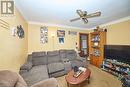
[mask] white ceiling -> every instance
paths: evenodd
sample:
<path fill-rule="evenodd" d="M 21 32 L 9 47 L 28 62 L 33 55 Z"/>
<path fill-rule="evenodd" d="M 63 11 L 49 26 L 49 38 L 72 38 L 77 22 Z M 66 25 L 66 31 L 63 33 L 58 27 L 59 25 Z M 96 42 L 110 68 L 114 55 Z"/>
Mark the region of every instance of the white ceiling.
<path fill-rule="evenodd" d="M 16 7 L 17 7 L 24 17 L 28 22 L 42 23 L 52 25 L 69 26 L 73 27 L 86 28 L 91 28 L 101 24 L 107 23 L 124 17 L 130 16 L 130 0 L 15 0 Z M 80 20 L 79 21 L 71 22 L 69 20 L 79 16 L 76 14 L 76 10 L 79 9 L 85 10 L 89 13 L 92 13 L 96 11 L 101 11 L 101 13 L 102 13 L 100 17 L 93 18 L 89 18 L 88 21 L 90 21 L 86 24 L 82 23 L 84 22 Z"/>

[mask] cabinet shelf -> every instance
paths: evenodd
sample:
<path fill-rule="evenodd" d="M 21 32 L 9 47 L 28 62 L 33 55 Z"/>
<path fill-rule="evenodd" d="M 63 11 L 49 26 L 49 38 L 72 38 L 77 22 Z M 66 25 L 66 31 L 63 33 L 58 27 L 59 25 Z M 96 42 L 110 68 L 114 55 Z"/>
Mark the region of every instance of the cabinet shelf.
<path fill-rule="evenodd" d="M 92 48 L 99 49 L 101 47 L 99 46 L 92 46 Z"/>
<path fill-rule="evenodd" d="M 92 32 L 91 35 L 99 35 L 100 33 L 100 31 L 95 31 L 97 32 Z"/>
<path fill-rule="evenodd" d="M 118 77 L 118 74 L 113 72 L 111 72 L 105 69 L 101 69 L 104 71 L 113 75 Z"/>
<path fill-rule="evenodd" d="M 130 70 L 129 65 L 125 64 L 124 66 L 124 63 L 118 62 L 116 61 L 115 63 L 115 60 L 105 59 L 103 65 L 102 64 L 102 69 L 108 71 L 106 72 L 110 72 L 117 73 L 117 76 L 124 75 L 128 75 L 129 70 L 129 68 Z M 110 60 L 110 61 L 109 62 L 109 60 Z"/>
<path fill-rule="evenodd" d="M 111 63 L 115 65 L 123 68 L 123 67 L 126 68 L 130 68 L 129 65 L 117 63 L 111 62 L 109 61 L 105 61 Z"/>
<path fill-rule="evenodd" d="M 96 41 L 91 40 L 91 42 L 100 42 L 100 40 L 96 40 Z"/>
<path fill-rule="evenodd" d="M 91 33 L 90 34 L 90 50 L 89 48 L 90 52 L 91 53 L 92 53 L 90 56 L 91 61 L 90 59 L 91 64 L 96 65 L 94 66 L 100 67 L 102 63 L 102 61 L 104 58 L 104 48 L 103 48 L 106 43 L 106 32 L 102 31 L 96 31 Z"/>
<path fill-rule="evenodd" d="M 109 67 L 105 65 L 104 64 L 105 68 L 107 68 L 111 70 L 120 74 L 127 74 L 127 73 L 123 71 L 117 70 L 114 68 Z"/>

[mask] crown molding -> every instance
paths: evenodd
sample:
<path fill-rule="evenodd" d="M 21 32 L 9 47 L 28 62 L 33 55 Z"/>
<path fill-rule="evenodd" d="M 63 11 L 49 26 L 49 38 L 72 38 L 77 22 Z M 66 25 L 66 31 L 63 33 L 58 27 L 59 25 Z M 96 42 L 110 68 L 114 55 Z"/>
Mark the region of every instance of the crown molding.
<path fill-rule="evenodd" d="M 43 23 L 31 21 L 29 21 L 28 24 L 32 24 L 41 25 L 49 26 L 62 28 L 66 28 L 80 30 L 92 30 L 96 28 L 96 26 L 91 28 L 86 28 L 76 27 L 64 25 L 54 24 L 47 23 Z M 106 23 L 100 25 L 98 26 L 102 27 L 110 25 L 122 22 L 129 20 L 130 20 L 130 16 L 122 18 L 121 18 L 117 20 Z"/>
<path fill-rule="evenodd" d="M 117 20 L 106 23 L 100 25 L 98 26 L 102 27 L 110 25 L 115 24 L 129 20 L 130 20 L 130 16 L 126 16 L 128 17 L 121 18 Z"/>
<path fill-rule="evenodd" d="M 75 27 L 71 26 L 63 25 L 56 24 L 44 23 L 37 22 L 31 21 L 29 21 L 28 24 L 32 24 L 41 25 L 49 26 L 53 27 L 66 28 L 79 30 L 90 30 L 91 28 L 88 29 L 88 28 Z"/>

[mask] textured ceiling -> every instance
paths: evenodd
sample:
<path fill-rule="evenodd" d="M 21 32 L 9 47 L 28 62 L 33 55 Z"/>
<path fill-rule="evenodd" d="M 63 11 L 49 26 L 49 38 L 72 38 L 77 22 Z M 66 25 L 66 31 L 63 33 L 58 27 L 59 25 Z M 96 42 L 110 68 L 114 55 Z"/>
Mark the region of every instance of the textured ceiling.
<path fill-rule="evenodd" d="M 130 0 L 15 0 L 16 7 L 17 7 L 27 21 L 30 22 L 43 23 L 51 25 L 55 25 L 68 26 L 75 27 L 84 28 L 88 29 L 96 26 L 102 24 L 106 23 L 122 18 L 129 16 L 130 16 Z M 92 13 L 96 11 L 101 11 L 101 13 L 102 13 L 100 17 L 93 18 L 89 18 L 88 21 L 90 21 L 86 24 L 82 23 L 84 22 L 80 20 L 79 21 L 71 22 L 69 20 L 74 18 L 76 17 L 80 17 L 76 14 L 76 10 L 79 9 L 85 10 L 89 13 Z"/>

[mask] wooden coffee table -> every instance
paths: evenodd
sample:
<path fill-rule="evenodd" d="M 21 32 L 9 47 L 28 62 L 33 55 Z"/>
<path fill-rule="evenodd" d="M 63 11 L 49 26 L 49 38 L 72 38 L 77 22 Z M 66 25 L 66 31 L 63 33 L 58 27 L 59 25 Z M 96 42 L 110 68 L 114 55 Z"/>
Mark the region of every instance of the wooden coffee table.
<path fill-rule="evenodd" d="M 69 87 L 71 85 L 78 85 L 78 87 L 80 87 L 80 84 L 85 81 L 87 80 L 89 84 L 90 75 L 91 73 L 90 69 L 86 68 L 88 69 L 79 76 L 77 78 L 72 75 L 74 75 L 74 71 L 72 69 L 65 77 L 65 78 L 67 82 L 67 86 Z"/>

